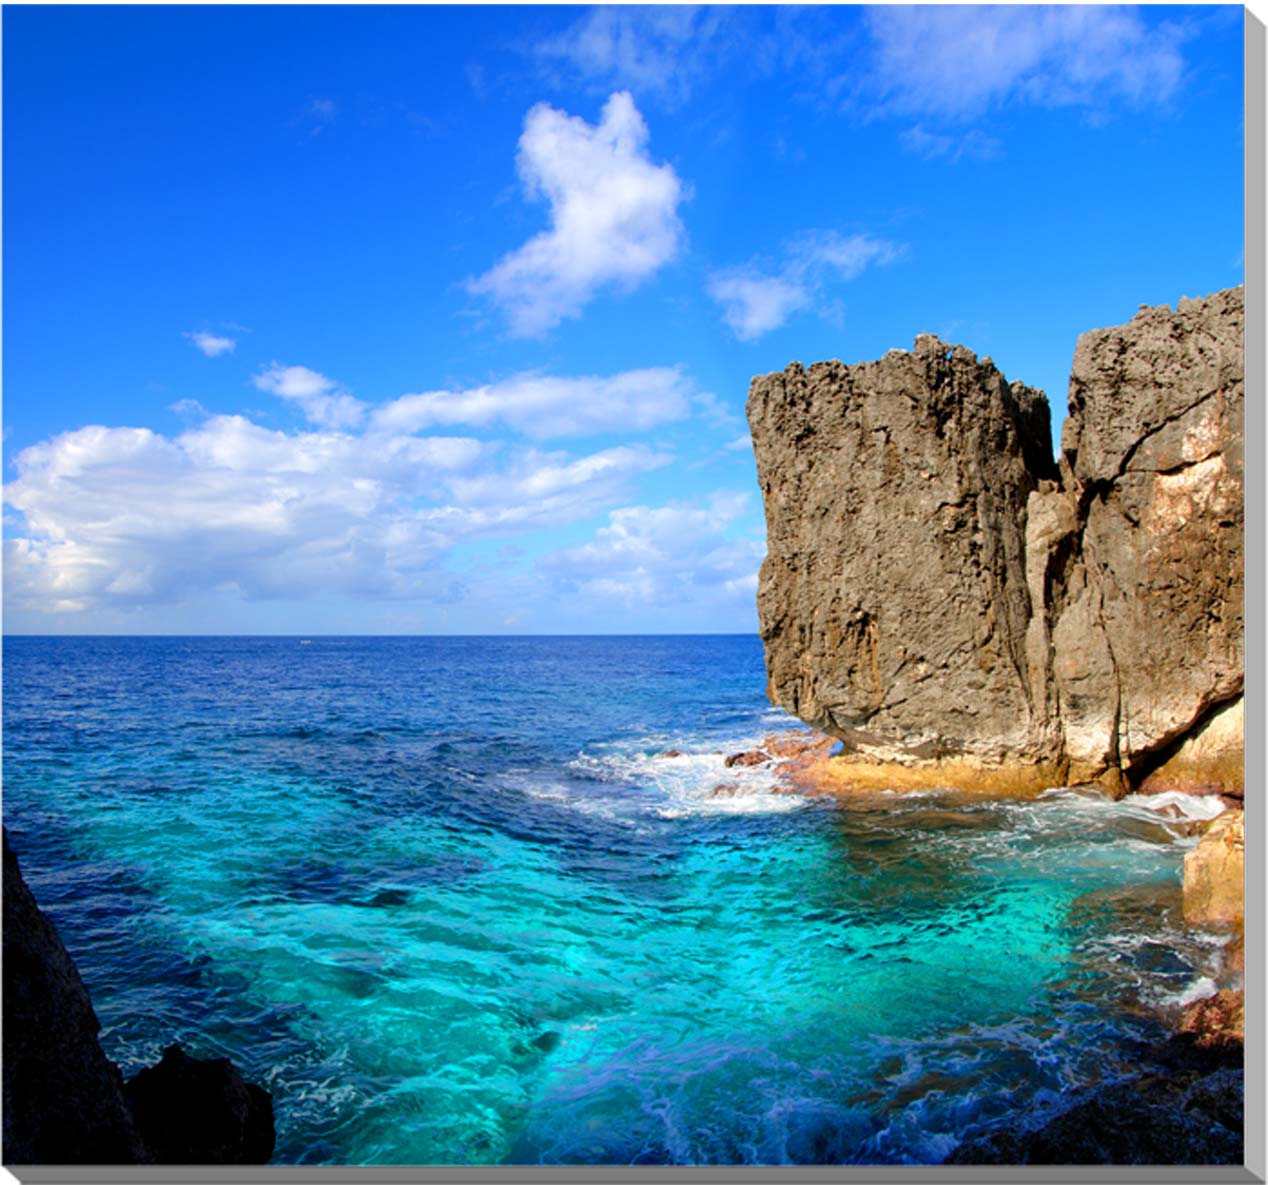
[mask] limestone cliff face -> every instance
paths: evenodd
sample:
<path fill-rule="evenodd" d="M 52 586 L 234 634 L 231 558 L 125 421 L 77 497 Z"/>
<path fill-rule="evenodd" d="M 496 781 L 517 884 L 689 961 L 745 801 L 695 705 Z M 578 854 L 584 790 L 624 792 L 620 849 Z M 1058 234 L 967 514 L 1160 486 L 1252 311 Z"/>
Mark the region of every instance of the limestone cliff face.
<path fill-rule="evenodd" d="M 768 552 L 759 581 L 758 607 L 772 701 L 845 742 L 847 759 L 951 774 L 993 767 L 1044 783 L 1098 779 L 1109 785 L 1231 789 L 1240 783 L 1239 700 L 1243 678 L 1242 559 L 1242 290 L 1234 289 L 1203 300 L 1142 310 L 1127 326 L 1085 333 L 1076 349 L 1059 467 L 1052 459 L 1048 405 L 1042 393 L 1005 379 L 989 361 L 927 335 L 873 363 L 798 365 L 753 381 L 747 408 L 767 517 Z"/>

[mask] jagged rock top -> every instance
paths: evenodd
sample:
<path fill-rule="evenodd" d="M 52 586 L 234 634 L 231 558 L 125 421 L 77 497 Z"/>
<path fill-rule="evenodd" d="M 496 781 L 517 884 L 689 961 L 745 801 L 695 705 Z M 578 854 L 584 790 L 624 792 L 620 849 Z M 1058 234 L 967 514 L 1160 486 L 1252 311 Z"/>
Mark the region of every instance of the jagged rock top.
<path fill-rule="evenodd" d="M 995 755 L 1022 741 L 1030 717 L 1027 682 L 1021 667 L 1028 614 L 1023 539 L 1026 497 L 1043 477 L 1055 478 L 1048 404 L 1043 392 L 1006 379 L 992 363 L 933 335 L 920 335 L 911 351 L 892 351 L 880 360 L 849 365 L 834 360 L 754 378 L 747 407 L 767 516 L 767 555 L 759 582 L 759 613 L 772 699 L 811 724 L 868 751 L 884 751 L 895 734 L 911 750 L 930 755 L 969 749 Z M 990 658 L 973 664 L 968 657 L 981 649 Z"/>
<path fill-rule="evenodd" d="M 1120 474 L 1136 456 L 1143 442 L 1178 422 L 1212 398 L 1240 398 L 1244 364 L 1244 288 L 1237 287 L 1200 299 L 1182 298 L 1174 309 L 1170 305 L 1143 306 L 1127 324 L 1089 331 L 1079 338 L 1073 361 L 1069 395 L 1069 415 L 1062 433 L 1062 447 L 1078 478 L 1086 482 L 1108 480 Z M 1165 465 L 1184 462 L 1184 431 L 1174 431 L 1169 446 L 1174 456 L 1161 458 Z M 1202 447 L 1202 442 L 1190 441 L 1189 452 Z"/>
<path fill-rule="evenodd" d="M 989 359 L 928 333 L 872 362 L 797 364 L 752 380 L 747 408 L 767 518 L 768 550 L 759 581 L 758 604 L 771 700 L 846 743 L 846 752 L 867 760 L 905 762 L 949 759 L 1043 767 L 1039 778 L 1102 777 L 1110 784 L 1153 776 L 1187 735 L 1203 728 L 1242 693 L 1241 444 L 1243 292 L 1235 289 L 1170 307 L 1144 308 L 1126 325 L 1085 333 L 1075 351 L 1060 471 L 1053 460 L 1048 402 L 1042 392 L 1005 378 Z"/>

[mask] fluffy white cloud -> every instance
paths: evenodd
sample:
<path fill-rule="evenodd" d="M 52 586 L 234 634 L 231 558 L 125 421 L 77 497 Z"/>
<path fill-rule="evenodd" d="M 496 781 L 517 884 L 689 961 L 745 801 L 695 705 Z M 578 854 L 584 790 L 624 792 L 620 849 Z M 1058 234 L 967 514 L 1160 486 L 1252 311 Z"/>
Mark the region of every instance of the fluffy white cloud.
<path fill-rule="evenodd" d="M 723 319 L 739 340 L 753 340 L 784 324 L 791 314 L 808 305 L 812 294 L 798 279 L 789 275 L 765 275 L 755 270 L 741 268 L 721 271 L 711 275 L 708 285 L 709 294 L 722 308 Z"/>
<path fill-rule="evenodd" d="M 835 231 L 808 231 L 786 244 L 785 259 L 778 271 L 762 270 L 755 263 L 714 272 L 708 282 L 709 295 L 721 306 L 724 321 L 739 340 L 753 340 L 785 324 L 791 315 L 812 305 L 831 282 L 854 279 L 869 266 L 891 263 L 903 254 L 903 246 L 865 234 L 843 235 Z"/>
<path fill-rule="evenodd" d="M 1094 106 L 1120 99 L 1138 105 L 1171 97 L 1183 76 L 1184 62 L 1179 50 L 1182 33 L 1176 24 L 1148 26 L 1134 9 L 1099 5 L 1027 6 L 947 6 L 873 6 L 864 10 L 874 49 L 872 89 L 892 111 L 935 114 L 953 118 L 972 117 L 1007 98 L 1051 106 L 1074 105 Z"/>
<path fill-rule="evenodd" d="M 417 435 L 424 427 L 499 424 L 530 438 L 613 430 L 634 431 L 688 415 L 696 398 L 690 383 L 676 367 L 581 379 L 529 374 L 454 396 L 407 397 L 368 411 L 332 380 L 305 367 L 272 365 L 256 377 L 256 386 L 295 402 L 318 427 L 295 432 L 272 430 L 240 415 L 208 415 L 192 400 L 176 406 L 195 423 L 171 437 L 143 428 L 88 426 L 26 448 L 12 459 L 18 476 L 4 488 L 12 537 L 5 545 L 5 596 L 10 608 L 35 614 L 174 604 L 229 589 L 249 599 L 298 598 L 324 592 L 382 599 L 451 597 L 455 578 L 438 564 L 457 545 L 487 536 L 559 526 L 601 513 L 629 498 L 631 480 L 674 459 L 666 451 L 631 442 L 582 454 L 543 450 L 507 439 L 481 441 L 465 435 Z"/>
<path fill-rule="evenodd" d="M 335 381 L 304 366 L 285 366 L 274 362 L 252 378 L 257 389 L 296 403 L 309 421 L 317 425 L 336 429 L 352 427 L 359 423 L 365 413 L 366 405 L 339 387 Z"/>
<path fill-rule="evenodd" d="M 236 346 L 235 340 L 228 337 L 219 336 L 203 331 L 196 331 L 182 334 L 188 339 L 206 356 L 213 357 L 229 352 L 233 352 Z"/>
<path fill-rule="evenodd" d="M 518 168 L 527 197 L 549 203 L 551 226 L 499 261 L 490 271 L 468 283 L 471 292 L 487 296 L 504 309 L 515 336 L 540 336 L 580 311 L 605 284 L 631 289 L 677 256 L 684 234 L 677 212 L 684 186 L 670 165 L 654 165 L 646 152 L 648 129 L 627 91 L 610 96 L 597 127 L 541 102 L 529 111 L 519 143 Z"/>
<path fill-rule="evenodd" d="M 331 592 L 389 598 L 425 597 L 451 583 L 434 564 L 454 544 L 493 532 L 564 523 L 597 512 L 625 495 L 630 477 L 666 463 L 669 457 L 641 446 L 622 446 L 579 457 L 514 449 L 473 439 L 311 431 L 292 434 L 266 429 L 241 416 L 217 416 L 173 438 L 140 428 L 86 427 L 25 449 L 14 460 L 19 476 L 5 487 L 5 500 L 24 520 L 23 535 L 6 542 L 6 598 L 10 607 L 40 611 L 73 611 L 115 605 L 168 602 L 202 592 L 233 587 L 248 598 L 295 597 Z"/>
<path fill-rule="evenodd" d="M 661 367 L 629 371 L 610 376 L 562 377 L 532 374 L 517 375 L 503 381 L 471 389 L 409 394 L 378 408 L 370 421 L 375 430 L 413 432 L 437 426 L 460 424 L 482 427 L 502 424 L 534 440 L 617 431 L 642 430 L 686 417 L 695 392 L 679 368 Z"/>
<path fill-rule="evenodd" d="M 755 592 L 758 570 L 766 548 L 760 531 L 740 529 L 751 505 L 747 493 L 717 492 L 704 504 L 672 503 L 656 507 L 637 505 L 611 511 L 608 524 L 598 529 L 590 542 L 543 557 L 538 567 L 552 578 L 560 591 L 613 600 L 632 606 L 750 601 Z"/>

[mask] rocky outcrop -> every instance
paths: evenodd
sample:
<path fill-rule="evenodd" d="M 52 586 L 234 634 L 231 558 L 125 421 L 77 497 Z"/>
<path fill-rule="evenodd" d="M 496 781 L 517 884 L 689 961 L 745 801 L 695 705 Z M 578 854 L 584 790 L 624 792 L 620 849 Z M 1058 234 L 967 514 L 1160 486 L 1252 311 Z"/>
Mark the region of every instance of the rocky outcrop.
<path fill-rule="evenodd" d="M 1179 1029 L 1179 1033 L 1191 1036 L 1196 1049 L 1205 1051 L 1230 1052 L 1240 1060 L 1244 1047 L 1244 991 L 1227 989 L 1191 1004 L 1185 1009 Z"/>
<path fill-rule="evenodd" d="M 1065 1111 L 1036 1128 L 1006 1127 L 963 1142 L 944 1163 L 953 1164 L 1061 1165 L 1157 1165 L 1242 1164 L 1244 1078 L 1241 1070 L 1224 1069 L 1188 1080 L 1172 1075 L 1145 1075 L 1091 1092 Z"/>
<path fill-rule="evenodd" d="M 97 1039 L 100 1026 L 82 979 L 53 926 L 39 908 L 23 878 L 5 830 L 3 838 L 3 965 L 4 995 L 3 1040 L 3 1152 L 5 1164 L 90 1163 L 102 1164 L 145 1163 L 148 1159 L 123 1094 L 123 1082 L 117 1067 L 104 1056 Z"/>
<path fill-rule="evenodd" d="M 275 1135 L 272 1097 L 260 1087 L 246 1083 L 228 1059 L 194 1059 L 185 1054 L 178 1044 L 168 1047 L 157 1065 L 142 1071 L 127 1083 L 126 1094 L 137 1124 L 156 1164 L 266 1164 L 273 1154 Z"/>
<path fill-rule="evenodd" d="M 1196 847 L 1185 855 L 1183 887 L 1183 913 L 1186 921 L 1195 924 L 1219 923 L 1242 924 L 1244 919 L 1244 813 L 1235 809 L 1218 816 L 1201 836 Z"/>
<path fill-rule="evenodd" d="M 1022 789 L 1095 780 L 1114 792 L 1141 787 L 1238 792 L 1241 785 L 1243 292 L 1237 288 L 1203 300 L 1143 309 L 1128 325 L 1084 334 L 1076 349 L 1059 464 L 1053 460 L 1047 400 L 968 351 L 927 335 L 873 363 L 797 365 L 753 381 L 747 407 L 766 511 L 768 551 L 759 582 L 758 605 L 771 701 L 846 743 L 837 773 L 864 783 L 968 785 L 993 776 Z"/>
<path fill-rule="evenodd" d="M 104 1055 L 98 1040 L 99 1024 L 85 985 L 51 921 L 43 914 L 26 884 L 5 830 L 3 836 L 3 1157 L 5 1165 L 194 1163 L 213 1164 L 266 1163 L 272 1151 L 274 1134 L 271 1097 L 259 1087 L 247 1085 L 226 1060 L 196 1062 L 172 1046 L 157 1067 L 144 1071 L 125 1086 L 119 1068 Z"/>
<path fill-rule="evenodd" d="M 1139 1056 L 1144 1072 L 1049 1101 L 1039 1110 L 970 1135 L 944 1162 L 952 1164 L 1239 1164 L 1243 1161 L 1244 1083 L 1241 992 L 1226 991 L 1187 1007 L 1178 1031 L 1160 1043 L 1140 1045 Z"/>

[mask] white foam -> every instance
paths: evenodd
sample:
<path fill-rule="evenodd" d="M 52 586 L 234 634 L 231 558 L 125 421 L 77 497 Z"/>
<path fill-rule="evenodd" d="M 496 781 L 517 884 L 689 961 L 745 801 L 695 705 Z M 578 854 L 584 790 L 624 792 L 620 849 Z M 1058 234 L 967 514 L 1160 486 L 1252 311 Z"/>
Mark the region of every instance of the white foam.
<path fill-rule="evenodd" d="M 1229 808 L 1218 795 L 1192 795 L 1169 791 L 1151 795 L 1131 795 L 1130 800 L 1135 804 L 1153 811 L 1161 811 L 1173 806 L 1188 820 L 1212 820 Z"/>
<path fill-rule="evenodd" d="M 783 813 L 803 807 L 806 800 L 797 794 L 775 793 L 779 783 L 779 763 L 756 766 L 726 768 L 724 754 L 717 751 L 684 751 L 674 757 L 637 751 L 617 751 L 601 755 L 581 754 L 569 766 L 595 780 L 632 786 L 644 792 L 639 801 L 660 818 L 675 818 L 699 814 L 746 814 Z M 722 794 L 714 794 L 716 787 L 728 787 Z M 748 748 L 760 743 L 754 739 Z"/>
<path fill-rule="evenodd" d="M 1185 1007 L 1197 1001 L 1211 997 L 1217 994 L 1218 988 L 1214 980 L 1206 976 L 1200 976 L 1181 992 L 1159 995 L 1159 1001 L 1164 1004 L 1171 1004 L 1181 1007 Z"/>

